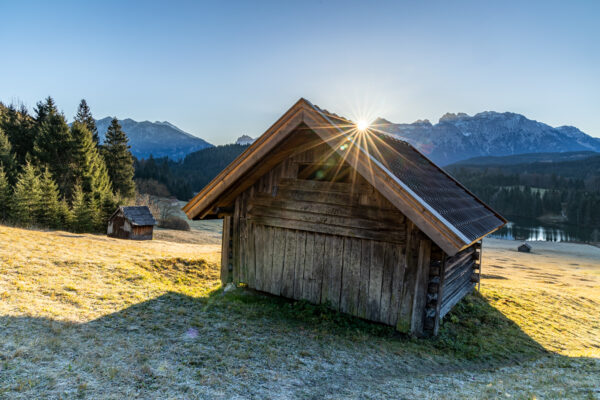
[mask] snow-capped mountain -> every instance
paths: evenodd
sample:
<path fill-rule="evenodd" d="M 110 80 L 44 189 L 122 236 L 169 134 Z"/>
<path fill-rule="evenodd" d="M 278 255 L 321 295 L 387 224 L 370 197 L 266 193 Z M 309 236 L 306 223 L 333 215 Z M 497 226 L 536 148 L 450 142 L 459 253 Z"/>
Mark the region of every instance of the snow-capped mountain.
<path fill-rule="evenodd" d="M 118 120 L 129 140 L 132 154 L 138 158 L 147 158 L 151 155 L 156 158 L 167 156 L 172 159 L 177 160 L 192 152 L 213 146 L 211 144 L 182 130 L 174 125 L 166 121 L 160 122 L 143 121 L 139 122 L 131 119 Z M 107 117 L 96 121 L 97 128 L 101 142 L 103 142 L 107 129 L 111 122 L 112 117 Z"/>
<path fill-rule="evenodd" d="M 448 113 L 441 117 L 436 125 L 427 120 L 420 120 L 410 124 L 395 124 L 381 118 L 377 119 L 372 125 L 378 129 L 406 140 L 415 146 L 435 162 L 444 165 L 476 156 L 498 156 L 527 153 L 581 151 L 587 150 L 600 152 L 600 139 L 592 137 L 571 126 L 563 126 L 555 128 L 543 123 L 528 119 L 522 115 L 508 112 L 502 113 L 487 111 L 472 116 L 462 113 Z"/>
<path fill-rule="evenodd" d="M 251 137 L 247 135 L 242 135 L 236 140 L 235 144 L 242 145 L 249 145 L 253 143 L 256 139 L 254 139 Z"/>

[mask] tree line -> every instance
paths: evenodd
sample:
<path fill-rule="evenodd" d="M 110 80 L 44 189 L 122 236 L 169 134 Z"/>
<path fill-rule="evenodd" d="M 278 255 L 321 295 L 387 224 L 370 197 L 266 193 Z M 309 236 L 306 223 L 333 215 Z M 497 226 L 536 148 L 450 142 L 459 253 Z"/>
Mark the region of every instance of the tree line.
<path fill-rule="evenodd" d="M 248 145 L 231 144 L 206 148 L 189 154 L 181 161 L 176 161 L 166 158 L 155 158 L 151 157 L 135 161 L 135 180 L 140 192 L 163 197 L 172 195 L 181 200 L 189 200 L 195 193 L 199 191 L 248 147 Z"/>
<path fill-rule="evenodd" d="M 568 223 L 584 227 L 600 228 L 600 185 L 595 183 L 600 181 L 600 170 L 592 171 L 578 177 L 563 176 L 556 174 L 562 172 L 554 165 L 550 173 L 536 172 L 514 172 L 516 168 L 484 167 L 473 167 L 455 166 L 448 169 L 450 173 L 485 202 L 502 214 L 508 217 L 518 217 L 537 218 L 550 215 L 566 217 Z M 581 160 L 582 165 L 597 162 L 600 158 L 594 158 L 586 160 Z"/>
<path fill-rule="evenodd" d="M 127 138 L 116 118 L 113 119 L 102 145 L 90 109 L 85 100 L 81 100 L 73 123 L 69 126 L 63 113 L 59 111 L 53 99 L 49 97 L 37 103 L 32 116 L 25 107 L 7 106 L 0 103 L 0 221 L 16 225 L 69 230 L 77 232 L 105 232 L 107 220 L 119 204 L 130 201 L 135 195 L 133 157 L 130 152 Z"/>

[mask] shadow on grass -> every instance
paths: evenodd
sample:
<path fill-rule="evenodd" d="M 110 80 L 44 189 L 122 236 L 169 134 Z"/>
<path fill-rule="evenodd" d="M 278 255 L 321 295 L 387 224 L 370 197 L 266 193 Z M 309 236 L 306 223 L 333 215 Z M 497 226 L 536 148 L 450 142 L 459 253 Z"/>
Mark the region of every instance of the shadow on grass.
<path fill-rule="evenodd" d="M 219 290 L 206 297 L 195 298 L 172 292 L 83 324 L 56 321 L 42 318 L 0 316 L 0 393 L 24 393 L 40 395 L 74 394 L 94 397 L 117 396 L 151 392 L 160 397 L 187 397 L 186 392 L 198 390 L 214 398 L 228 398 L 234 395 L 261 397 L 261 390 L 291 390 L 294 394 L 349 395 L 381 385 L 382 391 L 389 379 L 403 379 L 412 374 L 443 373 L 475 366 L 486 368 L 515 364 L 547 355 L 546 350 L 477 294 L 466 297 L 447 317 L 439 336 L 435 338 L 415 339 L 398 333 L 392 328 L 334 312 L 325 307 L 292 301 L 243 289 L 237 289 L 227 293 Z"/>

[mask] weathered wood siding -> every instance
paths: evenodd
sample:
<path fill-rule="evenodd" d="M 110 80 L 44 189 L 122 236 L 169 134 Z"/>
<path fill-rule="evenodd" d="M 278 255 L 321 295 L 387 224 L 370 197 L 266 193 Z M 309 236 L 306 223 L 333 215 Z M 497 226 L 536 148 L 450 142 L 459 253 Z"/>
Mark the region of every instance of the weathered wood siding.
<path fill-rule="evenodd" d="M 236 198 L 232 217 L 225 218 L 223 239 L 222 278 L 262 291 L 295 299 L 303 299 L 316 304 L 326 303 L 333 309 L 363 318 L 395 326 L 403 332 L 423 333 L 431 242 L 411 222 L 361 177 L 355 174 L 345 178 L 343 182 L 328 182 L 298 178 L 300 169 L 312 164 L 342 165 L 343 161 L 325 144 L 288 157 Z"/>
<path fill-rule="evenodd" d="M 479 274 L 480 262 L 479 258 L 480 244 L 475 244 L 445 260 L 444 264 L 439 317 L 443 318 L 455 304 L 459 302 L 464 296 L 472 291 L 475 285 L 479 280 Z"/>
<path fill-rule="evenodd" d="M 153 236 L 153 226 L 133 226 L 131 237 L 131 239 L 136 240 L 151 240 Z"/>

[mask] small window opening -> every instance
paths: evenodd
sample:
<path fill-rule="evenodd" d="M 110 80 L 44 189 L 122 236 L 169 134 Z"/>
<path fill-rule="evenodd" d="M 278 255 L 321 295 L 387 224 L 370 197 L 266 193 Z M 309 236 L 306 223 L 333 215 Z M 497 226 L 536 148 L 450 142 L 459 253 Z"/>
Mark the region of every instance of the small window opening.
<path fill-rule="evenodd" d="M 351 173 L 352 169 L 348 166 L 336 164 L 323 164 L 308 163 L 304 164 L 300 164 L 298 171 L 298 179 L 331 182 L 351 183 Z"/>

